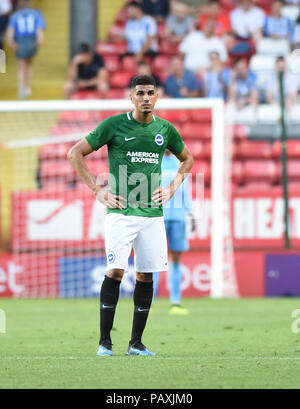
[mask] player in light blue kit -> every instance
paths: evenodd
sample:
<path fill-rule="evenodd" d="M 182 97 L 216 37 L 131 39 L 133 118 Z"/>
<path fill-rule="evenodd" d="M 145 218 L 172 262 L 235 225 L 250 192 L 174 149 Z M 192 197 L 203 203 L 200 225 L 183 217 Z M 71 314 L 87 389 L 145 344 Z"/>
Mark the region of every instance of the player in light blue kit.
<path fill-rule="evenodd" d="M 169 283 L 171 307 L 170 314 L 179 315 L 186 315 L 190 312 L 180 305 L 181 297 L 181 287 L 182 267 L 180 261 L 182 253 L 189 249 L 186 233 L 186 223 L 187 213 L 191 212 L 192 206 L 192 200 L 189 187 L 188 177 L 176 192 L 170 201 L 165 204 L 163 208 L 165 226 L 168 239 L 171 259 L 169 275 Z M 166 150 L 165 154 L 162 161 L 162 187 L 168 186 L 173 179 L 177 172 L 180 162 L 170 151 Z M 155 295 L 158 287 L 159 276 L 158 272 L 153 274 L 153 281 L 154 293 Z"/>
<path fill-rule="evenodd" d="M 18 63 L 18 92 L 19 98 L 23 99 L 31 96 L 32 66 L 33 59 L 38 49 L 43 41 L 43 31 L 45 28 L 45 22 L 41 12 L 31 6 L 31 0 L 19 0 L 18 5 L 18 10 L 11 16 L 8 24 L 7 39 L 10 46 L 15 50 Z"/>

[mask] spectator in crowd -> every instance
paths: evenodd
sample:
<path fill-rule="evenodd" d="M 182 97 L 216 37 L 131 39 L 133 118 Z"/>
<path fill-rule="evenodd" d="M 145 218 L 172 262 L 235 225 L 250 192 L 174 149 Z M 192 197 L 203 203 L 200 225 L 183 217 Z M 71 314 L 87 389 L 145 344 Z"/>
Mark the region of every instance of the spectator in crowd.
<path fill-rule="evenodd" d="M 294 25 L 293 30 L 290 41 L 292 50 L 299 48 L 300 48 L 300 15 L 299 15 Z"/>
<path fill-rule="evenodd" d="M 7 34 L 7 40 L 9 44 L 15 51 L 18 62 L 18 94 L 21 99 L 31 96 L 32 91 L 31 87 L 32 77 L 32 66 L 33 58 L 43 41 L 43 31 L 45 28 L 45 22 L 41 12 L 38 10 L 31 7 L 31 0 L 20 0 L 18 4 L 18 10 L 14 13 L 12 15 L 9 20 Z"/>
<path fill-rule="evenodd" d="M 214 35 L 215 28 L 215 24 L 214 20 L 209 19 L 211 20 L 207 20 L 204 26 L 203 32 L 199 31 L 193 31 L 180 43 L 179 50 L 182 56 L 184 56 L 184 63 L 185 69 L 189 70 L 195 73 L 201 69 L 206 69 L 209 64 L 209 53 L 212 51 L 217 51 L 219 54 L 222 62 L 226 62 L 228 57 L 226 47 L 224 41 L 220 38 Z"/>
<path fill-rule="evenodd" d="M 210 0 L 208 5 L 207 12 L 200 15 L 197 26 L 199 30 L 202 30 L 207 20 L 211 19 L 215 21 L 215 25 L 214 36 L 222 36 L 226 34 L 231 31 L 230 19 L 227 13 L 222 13 L 220 3 L 218 0 Z"/>
<path fill-rule="evenodd" d="M 64 94 L 66 99 L 69 99 L 72 93 L 78 90 L 91 89 L 98 89 L 101 94 L 105 95 L 109 87 L 108 75 L 103 59 L 100 54 L 93 52 L 88 44 L 82 43 L 79 47 L 78 52 L 72 59 L 69 68 L 67 81 L 64 87 Z"/>
<path fill-rule="evenodd" d="M 196 97 L 200 96 L 200 92 L 202 87 L 200 80 L 192 72 L 185 70 L 182 58 L 179 56 L 173 56 L 171 63 L 171 75 L 166 78 L 165 85 L 165 91 L 168 96 L 176 98 L 189 97 Z"/>
<path fill-rule="evenodd" d="M 273 75 L 270 76 L 266 84 L 266 101 L 271 104 L 279 103 L 280 99 L 279 73 L 283 71 L 283 79 L 284 91 L 285 103 L 288 109 L 297 101 L 297 82 L 293 74 L 289 72 L 286 68 L 286 63 L 284 57 L 279 56 L 276 61 L 276 69 Z"/>
<path fill-rule="evenodd" d="M 3 49 L 3 38 L 5 33 L 9 18 L 9 13 L 10 13 L 12 9 L 12 5 L 10 0 L 0 0 L 0 49 Z"/>
<path fill-rule="evenodd" d="M 238 109 L 241 109 L 249 105 L 257 106 L 259 99 L 259 94 L 257 88 L 257 78 L 255 73 L 248 69 L 248 65 L 246 60 L 242 58 L 238 58 L 234 63 L 229 88 L 229 102 L 235 103 Z"/>
<path fill-rule="evenodd" d="M 293 26 L 292 21 L 288 18 L 281 15 L 281 9 L 284 4 L 284 0 L 275 0 L 272 4 L 272 12 L 270 15 L 266 16 L 263 30 L 264 36 L 268 37 L 272 37 L 274 39 L 290 39 L 293 30 Z"/>
<path fill-rule="evenodd" d="M 152 16 L 158 20 L 165 20 L 169 13 L 169 0 L 142 0 L 141 3 L 142 9 L 144 13 Z"/>
<path fill-rule="evenodd" d="M 265 15 L 264 11 L 261 8 L 254 5 L 252 0 L 238 0 L 238 6 L 232 10 L 230 14 L 230 18 L 232 30 L 238 39 L 247 40 L 252 39 L 255 41 L 261 37 L 261 33 L 264 25 Z"/>
<path fill-rule="evenodd" d="M 226 102 L 227 98 L 231 75 L 231 70 L 225 66 L 221 60 L 218 52 L 212 51 L 209 55 L 210 63 L 208 69 L 204 72 L 203 76 L 205 95 L 205 97 L 210 98 L 223 98 Z"/>
<path fill-rule="evenodd" d="M 182 41 L 185 36 L 194 28 L 194 21 L 193 17 L 189 13 L 189 8 L 186 4 L 181 2 L 176 1 L 171 4 L 171 12 L 166 20 L 166 25 L 165 36 L 168 41 L 173 42 L 177 42 Z"/>
<path fill-rule="evenodd" d="M 133 76 L 140 75 L 147 75 L 152 76 L 155 80 L 156 85 L 157 89 L 157 92 L 160 98 L 164 96 L 164 86 L 160 78 L 156 75 L 152 73 L 151 67 L 149 63 L 145 61 L 140 61 L 137 66 L 137 73 Z M 129 82 L 128 84 L 128 88 L 125 92 L 125 97 L 127 97 L 127 99 L 130 92 L 130 87 L 131 81 L 133 77 L 132 77 Z"/>
<path fill-rule="evenodd" d="M 124 34 L 127 41 L 127 46 L 128 50 L 126 55 L 135 55 L 136 60 L 139 62 L 146 56 L 154 57 L 158 54 L 157 25 L 155 20 L 153 17 L 144 15 L 141 5 L 136 1 L 132 1 L 127 4 L 128 19 L 125 25 L 125 29 Z"/>

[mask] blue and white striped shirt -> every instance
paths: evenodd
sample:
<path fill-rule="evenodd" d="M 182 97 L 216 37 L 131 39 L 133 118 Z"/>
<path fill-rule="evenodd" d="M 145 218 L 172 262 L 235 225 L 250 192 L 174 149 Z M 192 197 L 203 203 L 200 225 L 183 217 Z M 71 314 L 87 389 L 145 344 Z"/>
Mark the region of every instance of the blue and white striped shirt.
<path fill-rule="evenodd" d="M 141 51 L 142 48 L 146 41 L 148 36 L 157 36 L 157 28 L 156 21 L 150 16 L 145 16 L 138 20 L 130 19 L 126 22 L 125 29 L 125 37 L 127 41 L 128 48 L 128 52 L 134 53 L 135 54 Z M 150 49 L 154 51 L 158 51 L 158 45 L 157 40 L 154 40 L 150 46 Z"/>

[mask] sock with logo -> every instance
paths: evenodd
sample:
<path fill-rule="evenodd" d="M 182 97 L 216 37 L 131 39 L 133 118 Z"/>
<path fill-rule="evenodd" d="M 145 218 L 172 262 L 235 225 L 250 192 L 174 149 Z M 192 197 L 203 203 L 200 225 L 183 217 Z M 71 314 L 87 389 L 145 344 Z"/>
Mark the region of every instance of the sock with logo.
<path fill-rule="evenodd" d="M 116 306 L 118 301 L 120 285 L 121 281 L 116 280 L 112 278 L 105 276 L 101 289 L 100 296 L 100 343 L 111 344 L 111 339 L 110 334 L 113 324 Z"/>
<path fill-rule="evenodd" d="M 136 281 L 136 284 L 133 297 L 134 303 L 134 311 L 132 331 L 130 343 L 131 345 L 137 341 L 141 341 L 142 335 L 146 324 L 150 309 L 153 295 L 153 281 L 149 282 Z"/>
<path fill-rule="evenodd" d="M 171 263 L 171 269 L 169 279 L 170 296 L 170 300 L 172 305 L 178 305 L 180 304 L 181 296 L 181 281 L 182 271 L 181 264 L 179 263 Z"/>

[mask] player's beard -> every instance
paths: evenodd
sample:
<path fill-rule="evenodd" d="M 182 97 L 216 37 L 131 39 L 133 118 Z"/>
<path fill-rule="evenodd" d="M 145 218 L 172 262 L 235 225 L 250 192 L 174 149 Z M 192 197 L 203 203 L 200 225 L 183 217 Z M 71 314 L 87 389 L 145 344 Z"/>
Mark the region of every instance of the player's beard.
<path fill-rule="evenodd" d="M 148 114 L 152 113 L 152 109 L 148 108 L 144 109 L 143 108 L 141 112 L 144 114 Z"/>
<path fill-rule="evenodd" d="M 144 114 L 148 114 L 152 113 L 153 109 L 151 106 L 143 107 L 142 105 L 141 110 L 141 112 Z"/>

